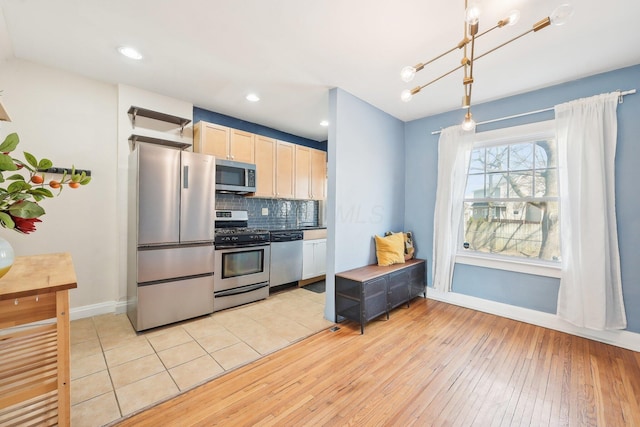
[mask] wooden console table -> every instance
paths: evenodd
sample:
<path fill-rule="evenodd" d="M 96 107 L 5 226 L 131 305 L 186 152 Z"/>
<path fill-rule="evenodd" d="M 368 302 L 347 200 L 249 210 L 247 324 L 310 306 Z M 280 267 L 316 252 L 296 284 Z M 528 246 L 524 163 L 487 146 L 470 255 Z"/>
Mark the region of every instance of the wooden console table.
<path fill-rule="evenodd" d="M 363 334 L 365 323 L 385 313 L 388 320 L 390 310 L 410 301 L 420 294 L 426 295 L 426 262 L 421 259 L 411 259 L 405 263 L 382 267 L 375 265 L 370 265 L 335 274 L 335 294 L 336 322 L 346 319 L 358 321 L 361 327 L 361 334 Z"/>
<path fill-rule="evenodd" d="M 69 289 L 78 287 L 71 257 L 68 253 L 16 257 L 13 267 L 0 281 L 0 425 L 51 425 L 70 426 L 70 369 L 69 360 L 70 346 Z M 40 322 L 51 318 L 55 322 Z M 34 322 L 40 323 L 33 325 L 27 325 Z"/>

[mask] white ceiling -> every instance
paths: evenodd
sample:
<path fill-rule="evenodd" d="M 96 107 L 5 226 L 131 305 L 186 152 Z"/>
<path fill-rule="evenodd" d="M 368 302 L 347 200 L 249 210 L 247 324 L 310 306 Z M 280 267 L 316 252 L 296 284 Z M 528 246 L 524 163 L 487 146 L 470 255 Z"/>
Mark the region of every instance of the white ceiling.
<path fill-rule="evenodd" d="M 423 90 L 408 104 L 399 99 L 401 90 L 423 84 L 458 65 L 462 54 L 458 50 L 419 73 L 409 85 L 398 78 L 401 67 L 423 62 L 454 46 L 462 39 L 463 0 L 133 0 L 0 0 L 0 56 L 5 59 L 14 57 L 64 69 L 107 82 L 127 84 L 187 101 L 199 107 L 319 141 L 327 140 L 327 129 L 318 125 L 322 119 L 328 119 L 328 89 L 341 88 L 397 118 L 407 121 L 458 108 L 463 95 L 461 70 Z M 640 63 L 640 38 L 635 20 L 640 14 L 640 0 L 574 0 L 575 13 L 567 25 L 553 26 L 527 36 L 477 61 L 474 70 L 473 103 L 478 103 Z M 565 0 L 484 0 L 479 30 L 487 29 L 515 7 L 523 13 L 518 25 L 493 31 L 477 41 L 476 56 L 526 30 Z M 116 50 L 119 45 L 136 46 L 145 57 L 140 63 L 121 57 Z M 252 105 L 243 98 L 250 92 L 257 92 L 263 100 Z"/>

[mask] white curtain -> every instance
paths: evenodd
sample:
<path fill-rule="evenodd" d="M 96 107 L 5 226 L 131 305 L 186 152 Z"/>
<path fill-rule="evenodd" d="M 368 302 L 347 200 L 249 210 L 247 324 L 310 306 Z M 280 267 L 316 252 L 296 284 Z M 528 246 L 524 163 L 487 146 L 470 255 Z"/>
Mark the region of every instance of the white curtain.
<path fill-rule="evenodd" d="M 578 326 L 599 330 L 626 328 L 626 316 L 623 302 L 615 207 L 614 167 L 617 137 L 617 118 L 616 111 L 619 93 L 611 93 L 565 103 L 555 107 L 559 163 L 562 269 L 557 311 L 558 316 Z"/>
<path fill-rule="evenodd" d="M 451 289 L 456 250 L 459 242 L 458 237 L 462 218 L 463 202 L 469 160 L 475 133 L 462 130 L 461 126 L 453 126 L 443 130 L 440 135 L 438 149 L 438 173 L 434 219 L 433 262 L 432 272 L 434 289 L 448 293 Z"/>

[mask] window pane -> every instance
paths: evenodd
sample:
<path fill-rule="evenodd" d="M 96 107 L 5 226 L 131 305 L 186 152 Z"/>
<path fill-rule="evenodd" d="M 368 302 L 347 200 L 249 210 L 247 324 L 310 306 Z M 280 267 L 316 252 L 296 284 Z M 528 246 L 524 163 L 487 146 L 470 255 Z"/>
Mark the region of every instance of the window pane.
<path fill-rule="evenodd" d="M 553 168 L 553 169 L 540 170 L 536 171 L 535 186 L 535 197 L 558 197 L 558 192 L 557 169 Z"/>
<path fill-rule="evenodd" d="M 533 173 L 529 171 L 527 172 L 511 172 L 509 175 L 509 189 L 507 197 L 514 198 L 531 197 L 533 190 Z"/>
<path fill-rule="evenodd" d="M 463 196 L 467 199 L 480 198 L 485 198 L 484 191 L 484 180 L 485 174 L 479 175 L 468 175 L 467 183 L 466 187 L 465 196 Z"/>
<path fill-rule="evenodd" d="M 469 173 L 484 173 L 484 167 L 485 161 L 484 157 L 485 151 L 484 149 L 474 149 L 471 154 L 469 169 Z"/>
<path fill-rule="evenodd" d="M 507 173 L 488 173 L 486 183 L 486 198 L 504 198 L 508 197 L 508 188 Z"/>
<path fill-rule="evenodd" d="M 539 259 L 553 261 L 560 261 L 559 227 L 558 220 L 558 202 L 464 202 L 464 226 L 465 246 L 470 251 Z"/>
<path fill-rule="evenodd" d="M 499 147 L 491 147 L 486 149 L 486 163 L 487 161 L 486 170 L 489 171 L 503 171 L 507 170 L 508 160 L 508 146 L 501 146 Z"/>
<path fill-rule="evenodd" d="M 532 154 L 533 150 L 533 144 L 529 143 L 522 144 L 515 144 L 510 146 L 510 151 L 509 170 L 513 171 L 516 170 L 529 170 L 533 168 L 533 158 Z"/>
<path fill-rule="evenodd" d="M 557 167 L 557 156 L 556 145 L 555 140 L 550 140 L 548 141 L 537 141 L 535 144 L 535 165 L 536 169 L 544 169 L 548 167 Z"/>

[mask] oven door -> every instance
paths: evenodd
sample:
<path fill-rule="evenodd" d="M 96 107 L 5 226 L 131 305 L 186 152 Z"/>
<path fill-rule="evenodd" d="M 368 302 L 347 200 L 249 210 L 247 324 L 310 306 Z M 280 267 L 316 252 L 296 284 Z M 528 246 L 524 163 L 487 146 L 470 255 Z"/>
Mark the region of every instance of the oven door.
<path fill-rule="evenodd" d="M 258 244 L 239 247 L 227 248 L 222 248 L 216 247 L 214 269 L 215 273 L 214 288 L 214 292 L 218 292 L 235 288 L 269 281 L 270 251 L 270 245 Z"/>

